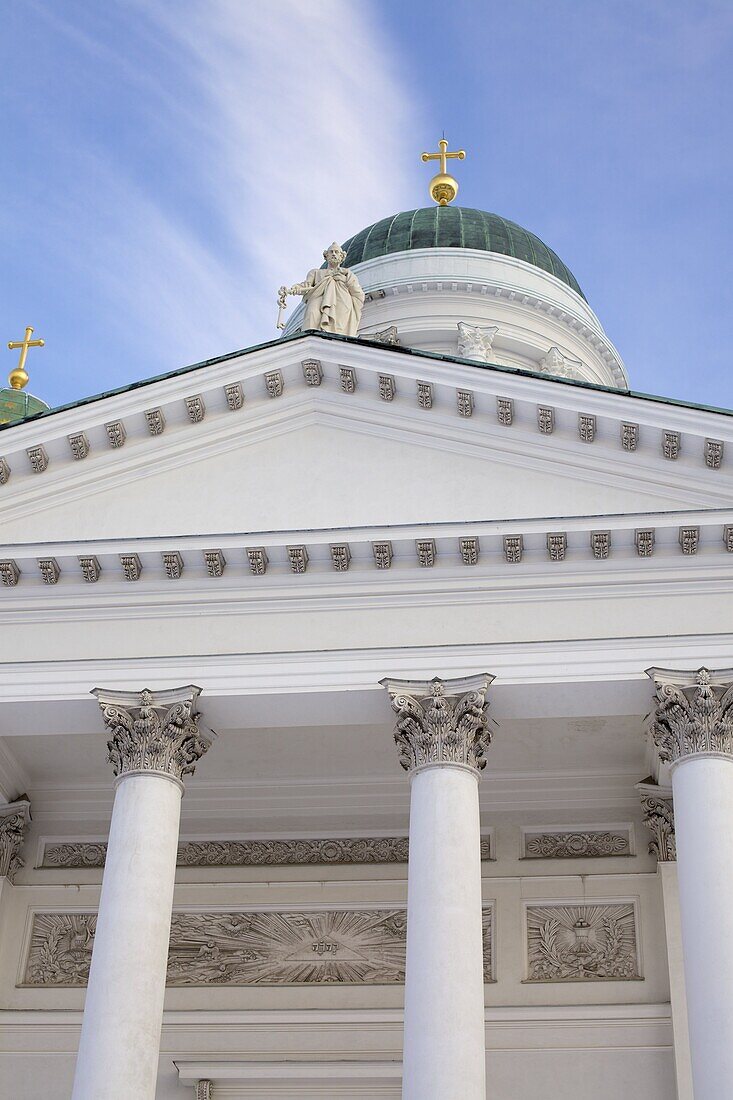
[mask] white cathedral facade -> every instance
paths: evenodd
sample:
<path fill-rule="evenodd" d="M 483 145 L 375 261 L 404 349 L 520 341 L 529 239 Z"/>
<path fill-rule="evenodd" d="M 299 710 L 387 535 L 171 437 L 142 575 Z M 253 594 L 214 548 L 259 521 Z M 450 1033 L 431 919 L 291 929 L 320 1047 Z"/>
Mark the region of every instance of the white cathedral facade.
<path fill-rule="evenodd" d="M 15 1100 L 518 1100 L 725 1100 L 733 1095 L 733 938 L 727 932 L 733 864 L 732 413 L 634 393 L 620 358 L 567 266 L 534 235 L 492 214 L 446 205 L 400 213 L 347 241 L 345 262 L 365 294 L 357 337 L 305 329 L 299 304 L 280 339 L 0 427 L 0 1096 Z"/>

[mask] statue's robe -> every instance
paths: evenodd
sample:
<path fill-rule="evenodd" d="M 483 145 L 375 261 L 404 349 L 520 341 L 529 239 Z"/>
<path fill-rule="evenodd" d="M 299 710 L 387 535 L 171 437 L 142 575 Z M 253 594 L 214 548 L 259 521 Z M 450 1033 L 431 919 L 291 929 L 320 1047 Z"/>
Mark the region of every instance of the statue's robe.
<path fill-rule="evenodd" d="M 320 268 L 311 270 L 304 281 L 292 288 L 293 292 L 302 294 L 305 302 L 304 330 L 315 329 L 352 336 L 356 335 L 360 321 L 365 295 L 356 277 L 350 270 L 340 267 L 336 269 Z M 344 278 L 333 278 L 337 274 Z"/>

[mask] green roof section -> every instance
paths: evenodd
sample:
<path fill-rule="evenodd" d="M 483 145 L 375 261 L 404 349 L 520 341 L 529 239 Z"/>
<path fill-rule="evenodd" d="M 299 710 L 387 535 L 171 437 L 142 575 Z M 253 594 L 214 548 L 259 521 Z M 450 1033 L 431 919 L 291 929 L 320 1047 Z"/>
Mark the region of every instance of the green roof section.
<path fill-rule="evenodd" d="M 514 258 L 528 263 L 560 280 L 581 296 L 585 297 L 575 277 L 559 256 L 535 235 L 517 224 L 492 213 L 469 208 L 447 205 L 405 211 L 383 219 L 362 230 L 342 244 L 346 253 L 345 266 L 350 267 L 378 257 L 411 250 L 437 248 L 463 248 L 489 252 Z"/>
<path fill-rule="evenodd" d="M 0 388 L 0 425 L 17 423 L 35 415 L 49 410 L 49 406 L 44 402 L 23 390 L 18 390 L 10 388 Z"/>

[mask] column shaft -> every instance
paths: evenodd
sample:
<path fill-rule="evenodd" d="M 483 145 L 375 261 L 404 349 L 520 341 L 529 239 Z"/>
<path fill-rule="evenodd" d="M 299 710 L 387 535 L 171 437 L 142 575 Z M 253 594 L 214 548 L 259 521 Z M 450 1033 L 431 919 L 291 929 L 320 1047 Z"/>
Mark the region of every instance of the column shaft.
<path fill-rule="evenodd" d="M 179 782 L 156 773 L 123 775 L 116 790 L 72 1100 L 151 1100 L 155 1097 L 178 840 L 182 788 Z"/>
<path fill-rule="evenodd" d="M 484 984 L 478 780 L 491 739 L 486 693 L 493 676 L 486 674 L 448 680 L 414 681 L 384 679 L 397 720 L 394 734 L 402 766 L 410 774 L 411 792 L 403 1078 L 402 1100 L 486 1100 Z"/>
<path fill-rule="evenodd" d="M 403 1100 L 484 1100 L 486 1094 L 482 916 L 478 774 L 466 768 L 450 765 L 429 767 L 412 774 L 411 791 L 403 1088 Z"/>
<path fill-rule="evenodd" d="M 190 686 L 153 693 L 149 688 L 138 693 L 94 688 L 110 738 L 107 749 L 117 780 L 72 1100 L 151 1100 L 155 1098 L 183 785 L 182 776 L 192 774 L 197 760 L 209 749 L 211 738 L 199 731 L 196 704 L 201 688 Z"/>
<path fill-rule="evenodd" d="M 677 847 L 677 865 L 693 1079 L 695 1100 L 720 1100 L 733 1094 L 733 881 L 733 757 L 701 756 L 682 758 L 673 769 L 672 777 Z"/>

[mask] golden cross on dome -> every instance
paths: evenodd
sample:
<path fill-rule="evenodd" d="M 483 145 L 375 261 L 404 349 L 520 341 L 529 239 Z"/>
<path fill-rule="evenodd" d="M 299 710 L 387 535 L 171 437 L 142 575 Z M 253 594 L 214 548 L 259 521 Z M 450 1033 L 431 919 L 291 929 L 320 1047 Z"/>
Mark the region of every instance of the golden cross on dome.
<path fill-rule="evenodd" d="M 439 141 L 439 151 L 434 153 L 423 152 L 421 158 L 423 162 L 435 160 L 440 161 L 440 171 L 431 179 L 429 188 L 430 194 L 434 201 L 442 206 L 446 205 L 454 199 L 458 191 L 458 183 L 453 176 L 447 172 L 447 159 L 454 159 L 464 160 L 467 153 L 463 150 L 452 152 L 448 152 L 448 142 L 444 138 Z"/>
<path fill-rule="evenodd" d="M 24 340 L 18 341 L 10 341 L 7 346 L 9 350 L 22 349 L 17 366 L 9 375 L 9 383 L 12 389 L 21 390 L 26 386 L 29 380 L 29 376 L 25 369 L 25 365 L 29 348 L 36 347 L 44 347 L 45 343 L 43 339 L 31 340 L 34 329 L 30 327 L 26 327 Z"/>

